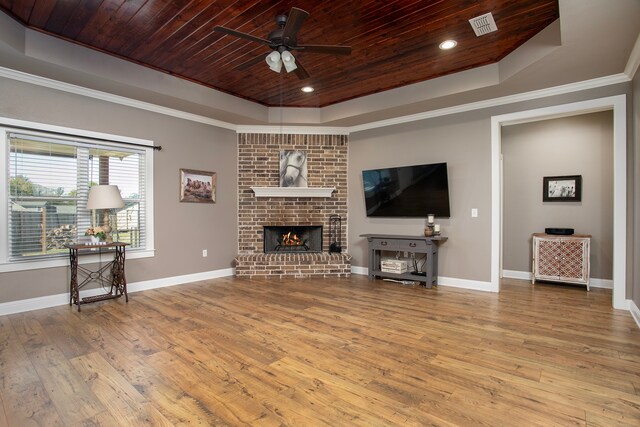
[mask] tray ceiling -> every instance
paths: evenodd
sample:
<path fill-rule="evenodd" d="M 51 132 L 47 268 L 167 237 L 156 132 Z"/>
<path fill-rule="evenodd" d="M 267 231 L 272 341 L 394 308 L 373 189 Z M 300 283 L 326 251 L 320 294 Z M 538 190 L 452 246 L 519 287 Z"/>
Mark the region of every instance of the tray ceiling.
<path fill-rule="evenodd" d="M 142 65 L 268 106 L 321 107 L 497 62 L 535 35 L 559 17 L 558 0 L 518 1 L 514 0 L 366 1 L 353 2 L 333 1 L 254 1 L 232 0 L 205 1 L 193 0 L 106 0 L 100 1 L 64 0 L 0 0 L 0 9 L 27 27 Z M 270 51 L 268 47 L 212 31 L 214 26 L 220 25 L 264 38 L 276 28 L 275 17 L 290 10 L 293 6 L 306 10 L 311 14 L 298 34 L 298 44 L 348 45 L 353 48 L 352 56 L 335 56 L 294 51 L 294 55 L 312 77 L 301 81 L 292 73 L 274 73 L 263 60 Z M 498 31 L 477 37 L 468 20 L 488 12 L 493 14 Z M 438 45 L 446 39 L 456 39 L 458 46 L 450 51 L 439 50 Z M 316 90 L 308 95 L 300 90 L 307 84 Z"/>

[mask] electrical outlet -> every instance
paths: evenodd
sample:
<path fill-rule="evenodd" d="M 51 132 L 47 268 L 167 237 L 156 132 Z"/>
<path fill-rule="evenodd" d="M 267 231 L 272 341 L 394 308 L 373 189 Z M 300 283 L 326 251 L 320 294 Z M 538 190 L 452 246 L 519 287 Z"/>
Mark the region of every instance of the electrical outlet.
<path fill-rule="evenodd" d="M 202 252 L 202 257 L 206 257 L 208 256 L 208 252 L 207 249 L 203 249 Z"/>
<path fill-rule="evenodd" d="M 471 217 L 475 218 L 478 217 L 478 209 L 476 208 L 472 208 L 471 211 Z"/>

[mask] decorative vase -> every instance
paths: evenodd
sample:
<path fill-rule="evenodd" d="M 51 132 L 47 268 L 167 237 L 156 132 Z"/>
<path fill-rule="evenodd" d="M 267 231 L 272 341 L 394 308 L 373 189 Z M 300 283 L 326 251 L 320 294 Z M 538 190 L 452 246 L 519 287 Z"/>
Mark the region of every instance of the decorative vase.
<path fill-rule="evenodd" d="M 424 235 L 427 237 L 432 237 L 434 234 L 434 230 L 433 226 L 427 226 L 424 230 Z"/>
<path fill-rule="evenodd" d="M 96 245 L 100 243 L 100 239 L 96 236 L 92 235 L 90 237 L 91 244 Z"/>

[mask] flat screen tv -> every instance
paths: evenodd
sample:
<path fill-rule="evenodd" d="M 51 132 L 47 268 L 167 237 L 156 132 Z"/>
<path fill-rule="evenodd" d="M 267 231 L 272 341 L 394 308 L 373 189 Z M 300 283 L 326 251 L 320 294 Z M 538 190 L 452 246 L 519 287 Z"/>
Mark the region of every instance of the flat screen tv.
<path fill-rule="evenodd" d="M 429 214 L 433 214 L 437 217 L 450 217 L 447 163 L 429 164 L 408 166 L 362 171 L 366 211 L 368 217 L 413 217 L 426 218 Z"/>

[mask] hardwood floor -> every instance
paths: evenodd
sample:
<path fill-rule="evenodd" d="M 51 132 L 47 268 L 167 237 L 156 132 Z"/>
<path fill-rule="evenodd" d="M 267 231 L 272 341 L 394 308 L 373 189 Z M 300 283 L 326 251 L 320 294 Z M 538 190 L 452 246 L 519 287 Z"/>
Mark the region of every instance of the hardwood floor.
<path fill-rule="evenodd" d="M 0 317 L 0 425 L 17 426 L 136 425 L 313 425 L 572 426 L 640 426 L 640 331 L 628 312 L 612 310 L 610 290 L 538 284 L 534 287 L 523 281 L 506 281 L 500 295 L 442 287 L 431 289 L 408 287 L 355 275 L 349 279 L 255 281 L 227 278 L 131 294 L 128 305 L 121 299 L 84 306 L 80 314 L 74 308 L 60 307 Z"/>

